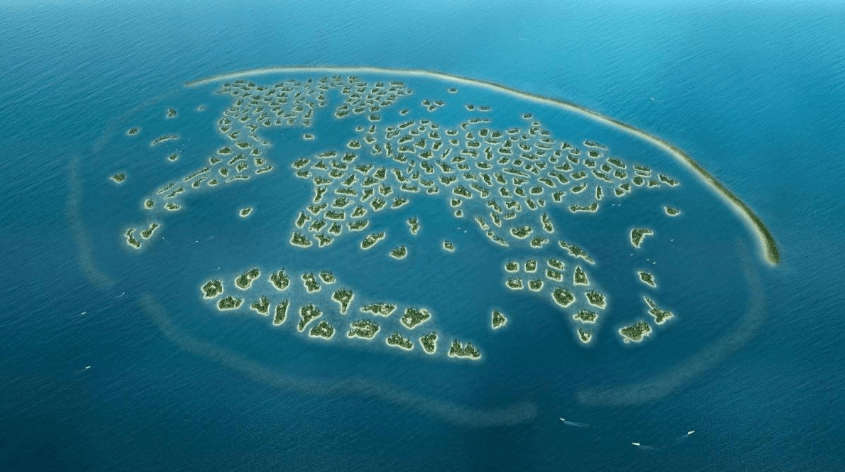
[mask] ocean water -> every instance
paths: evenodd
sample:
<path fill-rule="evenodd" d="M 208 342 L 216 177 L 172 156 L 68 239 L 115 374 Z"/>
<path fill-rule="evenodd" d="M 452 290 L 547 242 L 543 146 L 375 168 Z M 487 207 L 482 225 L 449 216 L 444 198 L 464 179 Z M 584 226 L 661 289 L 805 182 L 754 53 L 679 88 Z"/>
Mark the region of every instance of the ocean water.
<path fill-rule="evenodd" d="M 272 470 L 415 469 L 528 470 L 843 470 L 844 449 L 841 320 L 842 238 L 845 74 L 844 8 L 826 3 L 773 3 L 715 7 L 692 3 L 503 3 L 492 7 L 469 3 L 380 5 L 369 2 L 298 4 L 209 2 L 184 7 L 154 2 L 87 2 L 4 7 L 0 15 L 2 82 L 0 101 L 2 191 L 3 295 L 9 302 L 1 321 L 0 464 L 4 470 Z M 642 347 L 622 348 L 607 326 L 597 345 L 583 350 L 561 324 L 538 323 L 483 346 L 488 357 L 479 366 L 406 360 L 375 350 L 315 349 L 257 322 L 210 318 L 209 310 L 179 294 L 195 288 L 216 266 L 240 267 L 272 257 L 278 243 L 262 238 L 232 254 L 181 250 L 214 228 L 216 209 L 230 213 L 272 187 L 247 196 L 228 188 L 208 207 L 190 208 L 208 217 L 163 228 L 177 250 L 161 245 L 146 258 L 127 259 L 111 227 L 133 213 L 104 180 L 126 122 L 174 106 L 186 113 L 197 94 L 182 89 L 185 82 L 217 73 L 284 65 L 330 65 L 428 69 L 496 82 L 521 90 L 575 102 L 644 129 L 684 149 L 757 212 L 777 239 L 783 260 L 775 269 L 761 262 L 754 237 L 723 204 L 690 181 L 687 207 L 701 209 L 692 237 L 698 245 L 719 244 L 738 256 L 710 262 L 665 250 L 658 273 L 682 274 L 672 291 L 689 315 Z M 478 286 L 501 285 L 500 256 L 478 244 L 479 255 L 460 252 L 474 242 L 455 238 L 461 268 L 445 284 L 476 276 Z M 72 168 L 81 184 L 81 211 L 97 267 L 116 283 L 91 284 L 74 240 Z M 430 299 L 431 287 L 403 285 L 401 269 L 373 265 L 373 284 L 408 300 Z M 499 295 L 469 289 L 458 297 L 430 301 L 435 313 L 464 312 Z M 421 206 L 421 220 L 433 241 L 466 222 L 442 217 L 436 207 Z M 259 206 L 236 239 L 253 237 L 287 201 Z M 471 412 L 512 406 L 527 419 L 487 426 Z M 606 229 L 607 221 L 580 219 L 569 230 L 576 241 Z M 493 300 L 535 317 L 544 314 L 543 304 L 530 296 L 511 301 Z M 449 257 L 433 252 L 422 269 L 433 277 Z M 453 316 L 442 321 L 479 337 L 465 317 Z M 356 272 L 342 261 L 332 268 L 342 280 L 353 280 Z M 151 316 L 140 307 L 161 306 L 167 318 Z M 573 121 L 571 129 L 589 134 L 591 124 Z M 591 426 L 582 428 L 560 424 L 560 416 Z M 640 383 L 621 397 L 613 387 Z M 619 215 L 620 226 L 641 215 Z M 669 161 L 659 167 L 671 174 L 677 166 Z M 604 274 L 608 289 L 620 283 Z M 119 163 L 143 158 L 126 154 Z"/>

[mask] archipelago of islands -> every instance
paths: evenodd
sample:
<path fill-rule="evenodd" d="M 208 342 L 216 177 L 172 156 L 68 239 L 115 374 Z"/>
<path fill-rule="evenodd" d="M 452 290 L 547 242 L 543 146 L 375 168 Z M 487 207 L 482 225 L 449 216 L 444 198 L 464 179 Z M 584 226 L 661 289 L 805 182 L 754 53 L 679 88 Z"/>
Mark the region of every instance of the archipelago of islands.
<path fill-rule="evenodd" d="M 449 218 L 468 223 L 481 239 L 501 252 L 501 290 L 515 296 L 541 297 L 576 342 L 590 346 L 611 314 L 613 299 L 602 287 L 603 276 L 585 240 L 576 242 L 564 234 L 569 226 L 594 218 L 640 192 L 660 191 L 664 201 L 616 236 L 638 255 L 667 242 L 654 228 L 679 223 L 683 212 L 670 201 L 681 181 L 664 173 L 612 153 L 608 144 L 594 141 L 567 142 L 556 137 L 530 110 L 534 102 L 557 103 L 569 112 L 595 117 L 654 144 L 682 160 L 691 158 L 675 147 L 634 128 L 572 104 L 537 97 L 492 84 L 433 73 L 370 70 L 345 74 L 298 70 L 295 78 L 269 79 L 271 73 L 288 74 L 282 69 L 250 76 L 246 74 L 216 77 L 192 83 L 189 87 L 214 85 L 214 94 L 228 101 L 213 118 L 220 142 L 185 173 L 139 193 L 139 222 L 122 225 L 118 231 L 128 251 L 142 254 L 163 240 L 163 219 L 189 216 L 191 205 L 232 184 L 246 190 L 254 182 L 286 172 L 311 194 L 299 207 L 289 207 L 289 216 L 275 239 L 289 251 L 324 252 L 343 239 L 345 251 L 359 251 L 359 256 L 413 268 L 425 254 L 436 250 L 443 258 L 460 258 L 468 248 L 448 236 L 422 246 L 423 235 L 438 230 L 414 210 L 419 199 L 436 199 Z M 324 345 L 366 343 L 381 337 L 383 350 L 402 355 L 440 356 L 464 360 L 484 360 L 483 344 L 535 321 L 491 306 L 477 306 L 479 323 L 485 324 L 489 339 L 442 332 L 434 311 L 421 304 L 402 304 L 365 294 L 366 290 L 339 282 L 330 270 L 290 273 L 279 267 L 268 273 L 256 266 L 238 269 L 234 277 L 211 276 L 200 282 L 200 297 L 222 314 L 252 313 Z M 639 343 L 674 324 L 677 315 L 657 305 L 657 266 L 640 258 L 628 277 L 645 302 L 641 316 L 613 321 L 620 341 Z M 202 105 L 193 113 L 166 106 L 162 114 L 169 131 L 148 135 L 151 125 L 129 127 L 122 135 L 152 153 L 161 152 L 163 166 L 182 166 L 190 154 L 178 125 L 209 117 Z M 759 218 L 696 163 L 692 167 L 709 183 L 747 214 L 766 245 L 770 262 L 777 262 L 777 249 Z M 504 99 L 520 101 L 524 111 L 509 117 L 491 104 L 460 98 L 476 87 L 496 91 Z M 144 169 L 112 167 L 103 170 L 118 193 L 134 187 Z M 235 202 L 230 213 L 232 226 L 260 221 L 252 212 L 263 209 L 261 200 Z M 286 139 L 298 139 L 312 153 L 286 153 L 284 142 L 270 142 L 277 130 L 293 129 Z M 336 132 L 321 129 L 331 123 L 332 130 L 345 125 L 348 134 L 339 141 Z M 423 97 L 417 97 L 412 84 L 425 82 Z M 430 90 L 436 83 L 443 83 L 440 97 Z M 400 228 L 387 222 L 398 219 Z"/>

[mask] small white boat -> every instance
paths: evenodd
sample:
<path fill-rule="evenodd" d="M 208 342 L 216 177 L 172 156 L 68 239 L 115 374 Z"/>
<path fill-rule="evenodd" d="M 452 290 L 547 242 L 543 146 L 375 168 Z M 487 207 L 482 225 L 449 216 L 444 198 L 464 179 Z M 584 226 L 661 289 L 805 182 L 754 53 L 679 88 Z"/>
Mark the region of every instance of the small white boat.
<path fill-rule="evenodd" d="M 91 368 L 90 364 L 89 366 L 87 366 L 86 365 L 85 370 L 87 370 Z"/>
<path fill-rule="evenodd" d="M 565 422 L 565 419 L 561 417 L 560 420 L 561 422 Z"/>
<path fill-rule="evenodd" d="M 695 431 L 693 430 L 689 430 L 691 431 L 688 431 L 687 435 L 692 435 Z"/>
<path fill-rule="evenodd" d="M 632 442 L 632 445 L 636 446 L 640 446 L 640 443 L 638 442 Z"/>

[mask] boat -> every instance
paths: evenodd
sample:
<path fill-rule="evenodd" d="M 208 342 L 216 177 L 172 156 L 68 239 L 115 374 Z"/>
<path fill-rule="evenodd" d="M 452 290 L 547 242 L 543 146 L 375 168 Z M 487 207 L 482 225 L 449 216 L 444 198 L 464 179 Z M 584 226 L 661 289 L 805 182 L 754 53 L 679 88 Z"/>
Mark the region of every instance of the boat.
<path fill-rule="evenodd" d="M 562 416 L 560 419 L 561 422 L 565 422 L 565 420 Z"/>
<path fill-rule="evenodd" d="M 640 446 L 640 443 L 638 442 L 632 442 L 632 445 L 636 446 Z"/>
<path fill-rule="evenodd" d="M 696 431 L 692 430 L 689 430 L 691 431 L 688 431 L 687 435 L 690 435 L 694 433 Z"/>

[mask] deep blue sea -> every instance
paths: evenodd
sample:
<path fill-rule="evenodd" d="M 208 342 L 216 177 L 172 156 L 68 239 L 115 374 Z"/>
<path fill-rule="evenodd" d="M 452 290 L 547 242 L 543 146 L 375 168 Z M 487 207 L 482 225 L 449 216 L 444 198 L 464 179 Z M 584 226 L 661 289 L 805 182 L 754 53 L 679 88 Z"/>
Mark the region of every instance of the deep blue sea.
<path fill-rule="evenodd" d="M 0 470 L 688 470 L 845 471 L 845 348 L 843 334 L 845 256 L 845 6 L 831 2 L 497 2 L 190 2 L 0 2 L 0 231 L 3 309 L 0 324 Z M 296 192 L 280 194 L 270 183 L 294 186 L 299 182 L 281 173 L 249 190 L 226 188 L 164 224 L 166 240 L 139 256 L 128 252 L 118 230 L 138 216 L 137 194 L 125 198 L 105 177 L 122 168 L 151 188 L 165 179 L 144 169 L 168 167 L 161 157 L 147 165 L 122 134 L 133 125 L 154 133 L 167 106 L 187 117 L 197 105 L 225 106 L 212 85 L 185 89 L 190 80 L 247 69 L 297 65 L 428 69 L 493 82 L 535 94 L 570 101 L 639 127 L 683 149 L 750 206 L 765 221 L 778 243 L 782 261 L 776 267 L 763 263 L 757 239 L 726 205 L 671 159 L 653 163 L 684 182 L 676 202 L 688 212 L 674 230 L 679 244 L 654 247 L 665 279 L 660 299 L 680 308 L 678 321 L 639 346 L 623 346 L 613 334 L 621 319 L 610 321 L 599 341 L 584 349 L 536 296 L 512 297 L 501 288 L 501 253 L 461 232 L 475 223 L 450 218 L 433 205 L 412 206 L 397 219 L 378 223 L 391 235 L 406 231 L 404 218 L 418 214 L 424 225 L 419 244 L 434 246 L 447 236 L 457 244 L 454 256 L 437 250 L 408 258 L 431 284 L 408 284 L 405 267 L 382 259 L 361 267 L 349 263 L 355 241 L 336 242 L 332 269 L 342 281 L 360 281 L 371 296 L 428 304 L 443 329 L 483 339 L 490 335 L 471 319 L 478 307 L 505 306 L 514 325 L 481 346 L 486 357 L 476 364 L 386 354 L 383 349 L 326 346 L 272 329 L 262 321 L 221 317 L 199 300 L 197 287 L 220 266 L 228 278 L 252 264 L 318 270 L 326 263 L 267 235 L 290 222 L 270 216 L 307 200 Z M 600 135 L 618 144 L 622 155 L 653 158 L 640 142 L 615 135 L 595 123 L 535 107 L 546 125 L 577 141 Z M 568 233 L 577 241 L 604 240 L 604 231 L 647 217 L 632 202 L 607 219 L 572 218 Z M 623 283 L 599 268 L 596 274 L 621 311 L 638 295 L 615 289 Z M 199 123 L 183 130 L 201 155 L 220 145 Z M 244 205 L 255 205 L 255 214 L 215 241 L 209 238 Z M 190 171 L 193 152 L 182 140 L 182 158 L 169 168 Z M 652 210 L 669 201 L 659 193 L 642 197 Z M 495 101 L 495 96 L 466 88 L 460 92 Z M 615 254 L 610 247 L 590 245 L 596 253 Z M 451 296 L 435 295 L 463 283 Z M 561 424 L 561 415 L 585 427 Z"/>

